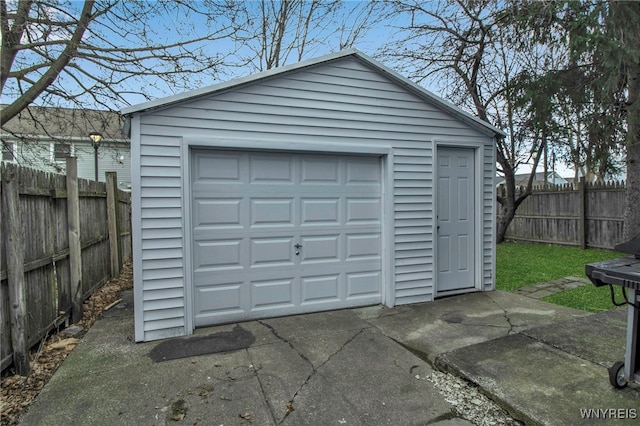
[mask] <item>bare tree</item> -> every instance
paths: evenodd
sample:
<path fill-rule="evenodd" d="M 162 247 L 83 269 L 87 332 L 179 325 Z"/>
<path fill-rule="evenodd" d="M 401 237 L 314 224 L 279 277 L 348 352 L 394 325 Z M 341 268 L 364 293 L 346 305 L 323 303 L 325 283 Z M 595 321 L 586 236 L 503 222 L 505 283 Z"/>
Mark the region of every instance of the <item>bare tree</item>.
<path fill-rule="evenodd" d="M 0 89 L 5 100 L 12 100 L 1 110 L 0 121 L 4 123 L 16 116 L 30 104 L 100 109 L 117 109 L 126 104 L 149 100 L 160 93 L 169 94 L 202 86 L 235 74 L 234 67 L 243 67 L 243 73 L 281 66 L 290 61 L 298 61 L 321 50 L 337 50 L 353 46 L 382 16 L 375 11 L 385 7 L 383 3 L 307 0 L 263 0 L 259 2 L 240 2 L 229 0 L 204 0 L 197 2 L 178 0 L 161 0 L 150 2 L 111 0 L 86 0 L 82 3 L 72 0 L 20 0 L 16 2 L 0 0 L 0 21 L 2 33 L 2 58 L 0 64 Z"/>
<path fill-rule="evenodd" d="M 0 89 L 5 100 L 11 100 L 0 112 L 0 121 L 4 123 L 16 116 L 30 104 L 103 109 L 113 109 L 130 103 L 132 99 L 147 100 L 151 98 L 149 86 L 167 91 L 184 90 L 218 75 L 227 55 L 216 54 L 212 44 L 220 43 L 242 25 L 225 5 L 214 1 L 197 2 L 160 0 L 155 2 L 139 2 L 112 0 L 86 0 L 82 3 L 71 0 L 20 0 L 16 2 L 0 0 L 0 26 L 2 33 L 2 52 L 0 64 Z"/>
<path fill-rule="evenodd" d="M 532 191 L 532 184 L 545 142 L 544 133 L 537 131 L 529 131 L 525 118 L 517 108 L 512 98 L 515 77 L 532 59 L 529 52 L 527 57 L 513 47 L 509 35 L 504 28 L 504 15 L 499 3 L 491 0 L 479 1 L 462 0 L 427 2 L 416 0 L 399 0 L 393 2 L 394 14 L 404 16 L 407 23 L 398 28 L 405 36 L 385 50 L 385 56 L 398 60 L 405 64 L 404 71 L 419 82 L 432 79 L 437 83 L 447 99 L 475 114 L 479 118 L 505 130 L 508 137 L 497 141 L 497 162 L 505 180 L 505 192 L 498 195 L 499 209 L 496 238 L 501 243 L 517 208 Z M 524 163 L 532 167 L 525 188 L 520 191 L 516 186 L 515 171 Z"/>
<path fill-rule="evenodd" d="M 352 47 L 368 33 L 383 17 L 382 10 L 387 6 L 382 2 L 354 2 L 339 0 L 261 0 L 257 2 L 238 2 L 233 5 L 235 14 L 248 24 L 230 36 L 238 47 L 242 66 L 249 65 L 252 70 L 262 71 L 277 67 L 316 55 L 319 50 L 339 50 Z"/>

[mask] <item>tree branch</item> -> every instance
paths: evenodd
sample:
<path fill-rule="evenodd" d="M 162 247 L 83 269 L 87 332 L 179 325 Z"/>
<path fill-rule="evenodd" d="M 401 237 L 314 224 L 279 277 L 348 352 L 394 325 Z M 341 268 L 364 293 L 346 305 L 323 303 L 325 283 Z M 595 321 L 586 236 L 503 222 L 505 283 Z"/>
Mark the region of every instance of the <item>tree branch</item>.
<path fill-rule="evenodd" d="M 19 98 L 0 112 L 0 122 L 6 122 L 14 117 L 31 103 L 48 87 L 53 83 L 60 73 L 76 54 L 81 40 L 88 25 L 92 18 L 91 14 L 94 4 L 94 0 L 85 0 L 85 2 L 78 23 L 71 39 L 60 56 L 52 63 L 50 67 L 35 84 L 34 84 Z"/>

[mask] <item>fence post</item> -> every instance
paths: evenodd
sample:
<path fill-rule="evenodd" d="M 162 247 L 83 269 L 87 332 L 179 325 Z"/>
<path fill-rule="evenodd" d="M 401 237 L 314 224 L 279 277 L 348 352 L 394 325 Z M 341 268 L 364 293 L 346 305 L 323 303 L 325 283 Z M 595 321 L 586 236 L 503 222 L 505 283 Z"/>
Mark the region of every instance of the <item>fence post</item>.
<path fill-rule="evenodd" d="M 67 157 L 66 162 L 67 212 L 69 247 L 70 272 L 72 313 L 71 317 L 72 323 L 76 323 L 82 319 L 83 313 L 82 272 L 82 261 L 80 227 L 79 198 L 79 193 L 77 173 L 77 158 L 73 157 Z"/>
<path fill-rule="evenodd" d="M 107 211 L 110 252 L 111 274 L 114 278 L 120 275 L 120 258 L 119 254 L 120 250 L 120 236 L 118 220 L 118 205 L 117 172 L 106 172 Z"/>
<path fill-rule="evenodd" d="M 17 168 L 10 164 L 2 164 L 2 215 L 4 227 L 3 232 L 4 236 L 7 267 L 8 288 L 10 309 L 11 335 L 13 358 L 13 362 L 18 374 L 25 376 L 30 373 L 29 352 L 26 325 L 27 308 L 26 303 L 24 268 L 24 231 L 21 219 L 20 198 L 19 200 Z"/>
<path fill-rule="evenodd" d="M 581 176 L 579 182 L 579 223 L 578 227 L 579 239 L 579 244 L 582 250 L 587 249 L 587 241 L 586 234 L 587 230 L 586 221 L 586 185 L 584 176 Z"/>

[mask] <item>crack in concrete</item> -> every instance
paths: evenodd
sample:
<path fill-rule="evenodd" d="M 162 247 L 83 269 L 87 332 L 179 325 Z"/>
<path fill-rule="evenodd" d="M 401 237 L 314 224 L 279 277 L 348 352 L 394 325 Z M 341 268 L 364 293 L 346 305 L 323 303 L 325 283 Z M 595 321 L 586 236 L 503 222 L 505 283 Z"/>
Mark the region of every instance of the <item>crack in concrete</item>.
<path fill-rule="evenodd" d="M 503 307 L 494 299 L 489 295 L 486 296 L 491 300 L 491 302 L 494 304 L 503 312 L 503 316 L 507 322 L 508 326 L 509 324 L 509 328 L 507 331 L 507 335 L 509 335 L 513 333 L 517 333 L 514 331 L 515 325 L 512 323 L 507 310 Z"/>
<path fill-rule="evenodd" d="M 278 334 L 277 330 L 271 325 L 263 321 L 258 321 L 258 323 L 269 329 L 274 336 L 284 343 L 288 344 L 289 347 L 293 350 L 306 362 L 313 368 L 313 364 L 310 359 L 299 350 L 287 339 Z"/>
<path fill-rule="evenodd" d="M 311 361 L 287 339 L 279 335 L 274 327 L 261 321 L 257 321 L 261 324 L 269 329 L 274 335 L 276 337 L 284 343 L 286 343 L 304 360 L 311 366 L 312 371 L 294 393 L 287 404 L 287 409 L 284 415 L 280 421 L 277 420 L 273 412 L 273 419 L 275 424 L 279 425 L 283 424 L 289 414 L 295 410 L 294 405 L 295 399 L 305 386 L 309 384 L 309 383 L 319 370 L 331 360 L 335 356 L 344 350 L 346 346 L 352 342 L 357 337 L 369 328 L 368 327 L 360 328 L 355 334 L 342 344 L 338 350 L 328 356 L 326 360 L 316 367 L 314 367 Z M 263 396 L 266 397 L 260 381 L 261 388 L 263 392 Z M 272 407 L 268 404 L 271 412 Z"/>
<path fill-rule="evenodd" d="M 344 348 L 354 340 L 358 336 L 364 332 L 368 328 L 362 328 L 350 338 L 336 351 L 332 354 L 323 362 L 317 367 L 312 367 L 312 371 L 306 379 L 296 391 L 290 400 L 289 404 L 293 409 L 293 404 L 295 399 L 300 392 L 311 380 L 320 369 L 325 365 L 335 356 L 344 350 Z M 289 415 L 290 411 L 287 412 L 282 420 L 279 424 L 282 424 L 288 415 Z"/>
<path fill-rule="evenodd" d="M 262 396 L 264 402 L 268 409 L 273 424 L 278 424 L 277 418 L 274 409 L 270 403 L 267 397 L 265 389 L 259 374 L 258 373 L 263 367 L 257 367 L 254 361 L 251 356 L 251 354 L 247 348 L 245 350 L 249 359 L 251 362 L 250 368 L 252 368 L 255 377 L 258 382 Z"/>

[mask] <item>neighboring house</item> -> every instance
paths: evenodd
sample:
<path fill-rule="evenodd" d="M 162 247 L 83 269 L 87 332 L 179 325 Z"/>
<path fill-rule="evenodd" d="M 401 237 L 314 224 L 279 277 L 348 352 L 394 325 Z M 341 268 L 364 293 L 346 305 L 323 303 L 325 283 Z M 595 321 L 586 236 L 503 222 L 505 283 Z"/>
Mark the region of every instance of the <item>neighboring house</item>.
<path fill-rule="evenodd" d="M 547 173 L 546 183 L 549 185 L 563 185 L 569 183 L 566 179 L 562 177 L 556 172 L 551 171 Z M 519 186 L 525 187 L 527 186 L 530 175 L 529 173 L 524 173 L 515 175 L 516 187 L 521 187 Z M 540 186 L 544 186 L 545 182 L 544 176 L 544 172 L 537 172 L 532 183 L 533 187 Z M 499 186 L 505 183 L 504 176 L 496 176 L 496 185 Z"/>
<path fill-rule="evenodd" d="M 78 174 L 80 178 L 95 180 L 95 151 L 89 133 L 98 133 L 103 136 L 98 149 L 98 174 L 100 182 L 105 180 L 105 171 L 116 171 L 118 176 L 118 186 L 122 189 L 130 189 L 131 182 L 130 159 L 130 140 L 122 135 L 123 117 L 117 112 L 31 106 L 15 117 L 2 125 L 1 135 L 2 145 L 2 161 L 16 162 L 22 165 L 51 172 L 64 173 L 66 168 L 66 157 L 73 156 L 78 157 Z"/>
<path fill-rule="evenodd" d="M 495 139 L 504 135 L 500 130 L 466 113 L 358 51 L 353 49 L 124 109 L 125 127 L 132 140 L 132 216 L 136 341 L 191 334 L 195 327 L 268 317 L 378 304 L 393 305 L 430 301 L 439 296 L 495 289 L 494 196 Z"/>

